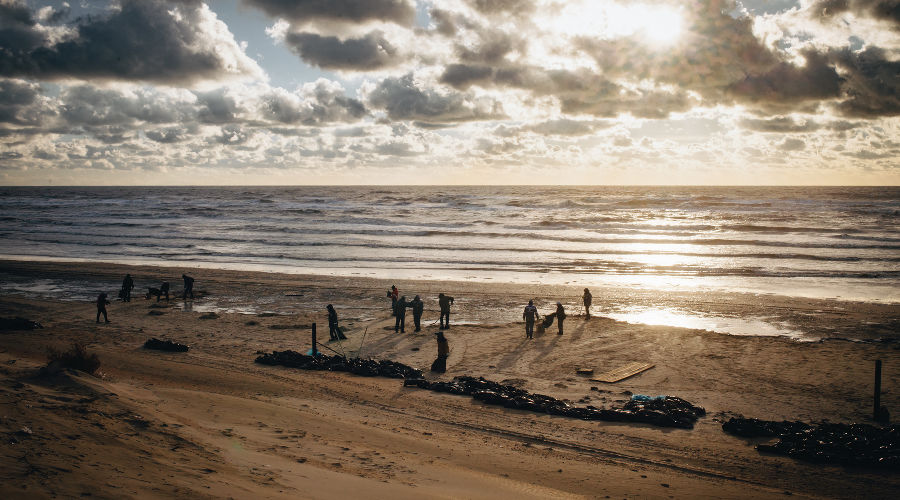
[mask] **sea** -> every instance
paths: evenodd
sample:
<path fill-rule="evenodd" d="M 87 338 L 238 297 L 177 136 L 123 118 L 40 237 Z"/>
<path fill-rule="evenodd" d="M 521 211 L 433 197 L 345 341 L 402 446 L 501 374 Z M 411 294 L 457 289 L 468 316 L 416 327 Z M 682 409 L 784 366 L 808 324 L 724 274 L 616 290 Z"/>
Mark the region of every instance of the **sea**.
<path fill-rule="evenodd" d="M 32 260 L 89 261 L 199 267 L 323 275 L 532 284 L 559 284 L 673 291 L 734 292 L 883 303 L 900 303 L 900 187 L 834 187 L 402 186 L 307 187 L 0 187 L 0 257 Z"/>

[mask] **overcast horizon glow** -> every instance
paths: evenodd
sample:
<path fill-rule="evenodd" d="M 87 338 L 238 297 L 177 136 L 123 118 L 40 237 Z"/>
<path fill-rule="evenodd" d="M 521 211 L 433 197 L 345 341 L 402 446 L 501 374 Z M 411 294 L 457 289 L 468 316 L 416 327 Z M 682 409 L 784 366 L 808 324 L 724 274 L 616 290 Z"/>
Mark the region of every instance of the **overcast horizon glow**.
<path fill-rule="evenodd" d="M 0 185 L 582 184 L 675 185 L 899 185 L 900 173 L 900 0 L 620 0 L 331 0 L 120 0 L 82 1 L 0 0 Z"/>

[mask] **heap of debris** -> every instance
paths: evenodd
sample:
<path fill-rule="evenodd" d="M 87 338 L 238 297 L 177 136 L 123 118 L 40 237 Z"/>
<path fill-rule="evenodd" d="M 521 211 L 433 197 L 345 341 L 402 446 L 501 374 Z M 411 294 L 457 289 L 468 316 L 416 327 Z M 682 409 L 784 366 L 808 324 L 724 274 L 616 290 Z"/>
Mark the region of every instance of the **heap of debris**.
<path fill-rule="evenodd" d="M 162 340 L 155 338 L 151 338 L 144 343 L 144 348 L 172 352 L 186 352 L 189 350 L 189 346 L 169 340 Z"/>
<path fill-rule="evenodd" d="M 756 447 L 759 451 L 782 455 L 813 462 L 830 464 L 900 469 L 900 426 L 879 427 L 867 424 L 858 424 L 822 423 L 813 425 L 800 422 L 777 422 L 740 418 L 732 418 L 721 426 L 725 432 L 744 437 L 777 437 L 778 441 L 773 444 L 760 444 Z"/>
<path fill-rule="evenodd" d="M 13 318 L 0 318 L 0 331 L 32 330 L 37 329 L 42 329 L 43 327 L 41 324 L 21 317 L 15 317 Z"/>
<path fill-rule="evenodd" d="M 508 408 L 525 410 L 587 420 L 613 421 L 643 423 L 666 427 L 693 428 L 695 422 L 706 413 L 704 408 L 692 404 L 680 398 L 669 396 L 646 401 L 633 400 L 626 403 L 623 408 L 608 409 L 597 408 L 593 406 L 576 406 L 550 396 L 528 392 L 510 385 L 505 385 L 479 377 L 459 376 L 448 382 L 429 382 L 425 380 L 418 380 L 415 385 L 423 389 L 454 394 L 468 395 L 487 404 L 498 405 Z"/>
<path fill-rule="evenodd" d="M 401 363 L 358 359 L 347 359 L 341 356 L 320 355 L 316 356 L 303 355 L 294 351 L 278 351 L 256 357 L 257 364 L 280 365 L 309 370 L 343 371 L 365 376 L 377 376 L 406 379 L 405 385 L 440 392 L 470 396 L 487 404 L 498 405 L 508 408 L 524 410 L 587 420 L 647 423 L 659 426 L 685 428 L 693 428 L 694 423 L 707 412 L 703 409 L 677 397 L 661 397 L 646 401 L 633 400 L 616 409 L 603 409 L 590 406 L 576 406 L 549 396 L 531 393 L 510 385 L 505 385 L 479 377 L 459 376 L 450 381 L 440 381 L 430 382 L 422 378 L 422 372 Z"/>
<path fill-rule="evenodd" d="M 257 357 L 255 362 L 270 365 L 279 365 L 308 370 L 335 371 L 347 372 L 362 376 L 373 377 L 377 376 L 389 378 L 408 379 L 418 379 L 422 377 L 422 372 L 404 364 L 391 361 L 378 361 L 358 358 L 350 359 L 338 355 L 332 356 L 323 355 L 311 356 L 302 354 L 291 350 L 277 351 Z"/>

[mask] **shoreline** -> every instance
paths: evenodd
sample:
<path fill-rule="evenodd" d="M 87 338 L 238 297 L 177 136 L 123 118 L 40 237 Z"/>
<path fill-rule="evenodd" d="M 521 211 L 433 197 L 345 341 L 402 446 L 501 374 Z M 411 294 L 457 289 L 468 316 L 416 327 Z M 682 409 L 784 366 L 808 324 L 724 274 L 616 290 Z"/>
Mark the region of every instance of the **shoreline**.
<path fill-rule="evenodd" d="M 313 277 L 352 278 L 381 281 L 444 282 L 491 285 L 495 284 L 525 287 L 542 286 L 606 288 L 635 288 L 647 291 L 671 290 L 686 293 L 763 295 L 796 299 L 826 300 L 892 305 L 900 305 L 900 296 L 897 292 L 898 287 L 892 283 L 874 285 L 868 282 L 853 283 L 846 279 L 839 283 L 823 285 L 822 278 L 790 278 L 791 286 L 786 286 L 787 279 L 770 277 L 707 276 L 623 274 L 498 271 L 483 268 L 458 270 L 448 268 L 422 270 L 403 268 L 298 267 L 268 263 L 208 262 L 189 260 L 184 261 L 135 259 L 107 260 L 45 256 L 15 255 L 0 255 L 0 262 L 40 262 L 56 264 L 77 263 L 81 264 L 159 268 L 164 269 L 185 268 L 242 273 L 265 273 L 306 278 Z M 445 274 L 445 279 L 434 277 L 433 274 Z M 510 279 L 518 276 L 529 276 L 522 279 Z M 572 285 L 576 280 L 582 285 Z"/>
<path fill-rule="evenodd" d="M 136 284 L 134 295 L 144 295 L 147 286 L 157 286 L 164 280 L 170 281 L 173 296 L 181 290 L 180 273 L 186 272 L 198 279 L 195 290 L 213 287 L 211 294 L 197 310 L 201 312 L 227 312 L 291 314 L 300 309 L 333 303 L 338 310 L 350 308 L 371 313 L 358 315 L 357 320 L 376 317 L 390 311 L 383 292 L 393 284 L 399 285 L 403 295 L 421 295 L 426 302 L 426 320 L 436 319 L 436 294 L 445 291 L 460 301 L 454 309 L 455 320 L 476 325 L 502 325 L 522 320 L 520 310 L 530 298 L 546 313 L 558 299 L 563 302 L 570 314 L 581 314 L 581 285 L 565 284 L 524 285 L 515 283 L 466 282 L 428 280 L 388 280 L 356 276 L 303 275 L 257 271 L 243 271 L 175 266 L 137 265 L 96 262 L 21 261 L 0 259 L 0 275 L 25 279 L 33 275 L 75 284 L 60 293 L 69 293 L 67 300 L 93 300 L 101 290 L 114 299 L 125 273 L 132 273 Z M 815 299 L 736 292 L 668 291 L 607 287 L 594 290 L 594 314 L 634 324 L 695 328 L 727 335 L 786 337 L 807 342 L 833 338 L 867 342 L 899 339 L 896 334 L 900 322 L 900 304 L 845 301 L 834 299 Z M 23 293 L 27 296 L 60 297 L 51 293 Z"/>
<path fill-rule="evenodd" d="M 889 497 L 900 485 L 892 473 L 820 465 L 758 453 L 752 445 L 764 441 L 732 437 L 721 430 L 721 422 L 734 415 L 776 420 L 870 422 L 872 364 L 884 360 L 883 404 L 895 413 L 900 406 L 900 351 L 890 343 L 798 342 L 782 337 L 742 337 L 692 329 L 627 323 L 600 316 L 588 319 L 573 313 L 566 321 L 566 335 L 556 336 L 554 327 L 530 341 L 524 339 L 521 322 L 497 321 L 454 325 L 446 332 L 451 348 L 446 375 L 426 374 L 428 380 L 447 380 L 459 374 L 479 376 L 582 405 L 615 407 L 635 394 L 678 396 L 708 411 L 692 430 L 666 430 L 647 425 L 587 421 L 488 406 L 467 398 L 403 387 L 400 381 L 254 364 L 258 352 L 307 349 L 311 323 L 325 324 L 324 302 L 336 303 L 349 340 L 329 347 L 427 369 L 435 354 L 434 327 L 395 335 L 382 295 L 386 282 L 219 271 L 198 274 L 195 290 L 205 293 L 194 301 L 154 302 L 135 293 L 132 303 L 114 302 L 109 306 L 111 323 L 96 325 L 90 294 L 81 302 L 0 294 L 0 317 L 21 316 L 44 324 L 42 331 L 0 332 L 0 398 L 11 410 L 0 422 L 0 430 L 18 439 L 0 461 L 9 476 L 0 493 L 21 494 L 23 485 L 34 494 L 78 496 L 88 484 L 98 496 L 194 495 L 199 497 L 338 498 L 367 490 L 372 498 L 581 498 L 607 495 L 653 497 L 771 497 L 788 491 L 799 497 L 849 497 L 863 488 L 874 497 Z M 623 300 L 693 302 L 696 307 L 730 309 L 733 314 L 781 309 L 818 316 L 814 324 L 896 319 L 895 307 L 850 309 L 859 304 L 734 296 L 646 296 L 625 290 Z M 16 272 L 36 279 L 101 280 L 117 285 L 126 271 L 138 281 L 181 275 L 169 269 L 99 265 L 69 266 L 21 263 Z M 454 319 L 470 308 L 488 310 L 528 293 L 514 286 L 399 282 L 400 290 L 447 291 L 457 296 Z M 101 358 L 101 378 L 66 373 L 56 380 L 34 377 L 49 347 L 63 348 L 77 340 Z M 235 291 L 252 296 L 303 293 L 283 315 L 219 313 L 205 320 L 201 306 Z M 653 363 L 654 368 L 614 384 L 599 384 L 574 373 L 585 366 L 600 372 L 635 361 Z M 161 353 L 140 348 L 150 336 L 190 344 L 188 353 Z M 547 286 L 541 292 L 557 296 L 569 289 Z M 0 271 L 7 274 L 15 263 L 3 261 Z M 30 475 L 22 457 L 39 473 Z M 26 426 L 32 434 L 16 434 Z"/>

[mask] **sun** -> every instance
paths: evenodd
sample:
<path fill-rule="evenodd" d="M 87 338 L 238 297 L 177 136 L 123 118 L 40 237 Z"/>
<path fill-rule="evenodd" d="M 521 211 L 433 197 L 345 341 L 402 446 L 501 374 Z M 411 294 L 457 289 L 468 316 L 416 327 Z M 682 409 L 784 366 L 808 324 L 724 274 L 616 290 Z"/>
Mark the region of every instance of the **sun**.
<path fill-rule="evenodd" d="M 683 17 L 681 11 L 674 6 L 633 2 L 618 3 L 593 0 L 587 0 L 580 2 L 566 2 L 564 7 L 557 12 L 550 24 L 553 30 L 564 34 L 584 36 L 595 36 L 608 39 L 619 38 L 632 38 L 650 46 L 661 47 L 672 45 L 678 41 L 683 32 Z"/>

